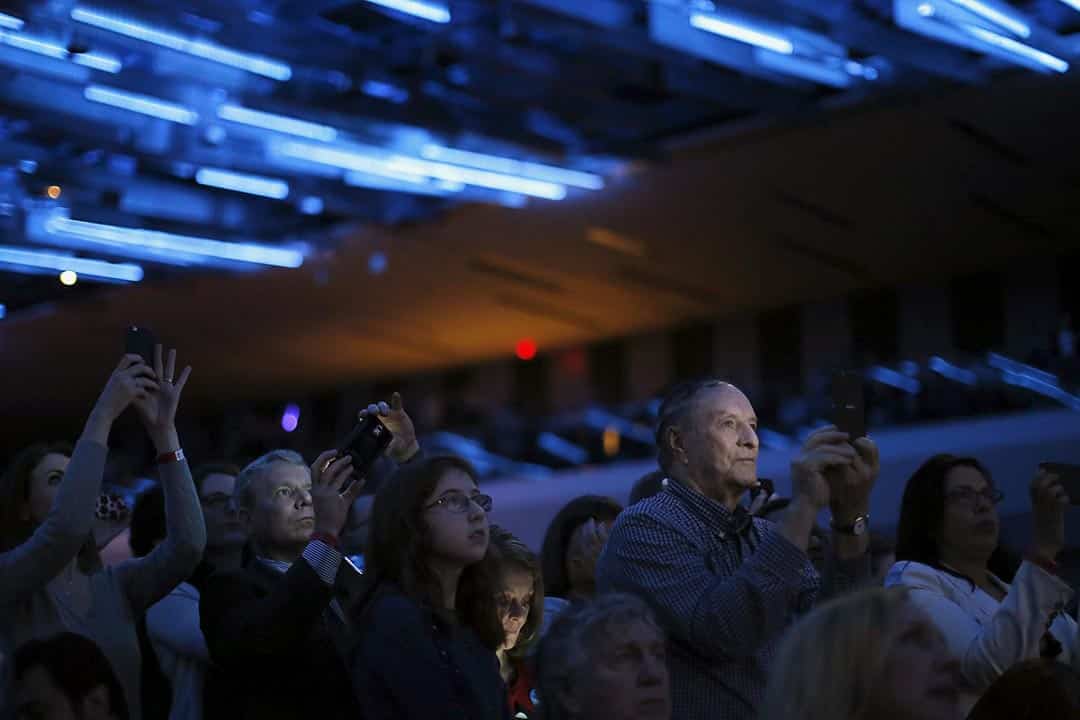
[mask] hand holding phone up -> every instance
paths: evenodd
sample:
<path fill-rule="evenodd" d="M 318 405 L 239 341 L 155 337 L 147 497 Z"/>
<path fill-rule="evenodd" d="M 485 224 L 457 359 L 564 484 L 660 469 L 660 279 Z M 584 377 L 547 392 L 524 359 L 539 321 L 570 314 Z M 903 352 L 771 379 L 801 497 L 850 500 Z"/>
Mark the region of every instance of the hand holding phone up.
<path fill-rule="evenodd" d="M 382 402 L 374 403 L 359 412 L 358 418 L 361 422 L 368 417 L 375 417 L 392 433 L 393 438 L 386 449 L 387 453 L 396 463 L 401 464 L 409 461 L 420 449 L 413 421 L 404 409 L 402 397 L 399 392 L 393 392 L 390 403 Z"/>

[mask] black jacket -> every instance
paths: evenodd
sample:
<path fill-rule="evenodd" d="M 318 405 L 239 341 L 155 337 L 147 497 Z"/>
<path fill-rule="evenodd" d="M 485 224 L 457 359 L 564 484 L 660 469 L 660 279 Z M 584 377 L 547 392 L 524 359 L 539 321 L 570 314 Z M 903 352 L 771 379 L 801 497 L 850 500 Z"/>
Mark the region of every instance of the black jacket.
<path fill-rule="evenodd" d="M 339 619 L 330 608 L 333 592 L 304 559 L 300 559 L 284 574 L 256 560 L 240 570 L 214 576 L 207 582 L 200 601 L 201 624 L 215 669 L 215 692 L 208 693 L 205 720 L 357 720 L 361 715 L 350 690 L 349 677 L 334 640 L 345 633 Z M 339 578 L 349 569 L 344 563 Z"/>
<path fill-rule="evenodd" d="M 357 643 L 351 652 L 350 671 L 354 690 L 367 720 L 505 720 L 509 715 L 506 689 L 499 672 L 498 661 L 493 651 L 483 646 L 474 632 L 460 625 L 443 621 L 434 613 L 391 586 L 379 589 L 364 613 Z"/>

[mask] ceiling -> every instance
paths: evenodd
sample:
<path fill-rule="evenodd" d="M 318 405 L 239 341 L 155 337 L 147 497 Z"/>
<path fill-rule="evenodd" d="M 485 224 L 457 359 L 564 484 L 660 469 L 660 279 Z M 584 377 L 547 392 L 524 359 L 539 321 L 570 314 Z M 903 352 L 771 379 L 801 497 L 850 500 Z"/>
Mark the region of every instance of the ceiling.
<path fill-rule="evenodd" d="M 143 280 L 121 286 L 94 282 L 83 272 L 76 287 L 64 287 L 49 273 L 0 272 L 0 294 L 8 315 L 0 324 L 0 369 L 9 380 L 0 413 L 28 417 L 82 409 L 121 345 L 122 327 L 133 322 L 152 326 L 198 368 L 193 402 L 330 387 L 355 380 L 453 366 L 506 355 L 524 334 L 551 348 L 960 270 L 999 265 L 1020 255 L 1061 253 L 1076 247 L 1080 97 L 1074 73 L 1057 74 L 1044 63 L 918 26 L 922 2 L 732 2 L 713 8 L 674 2 L 451 2 L 449 24 L 419 19 L 367 2 L 195 2 L 175 3 L 5 3 L 0 8 L 25 24 L 0 34 L 0 206 L 3 246 L 140 267 Z M 1030 29 L 1025 45 L 1060 61 L 1079 54 L 1080 13 L 1057 1 L 980 5 Z M 689 26 L 695 13 L 756 33 L 755 42 L 789 42 L 794 52 L 766 51 Z M 275 199 L 211 187 L 199 170 L 242 172 Z M 984 30 L 993 23 L 966 10 L 965 23 Z M 291 265 L 296 269 L 261 269 L 255 258 Z M 64 47 L 62 57 L 45 57 L 43 47 Z"/>

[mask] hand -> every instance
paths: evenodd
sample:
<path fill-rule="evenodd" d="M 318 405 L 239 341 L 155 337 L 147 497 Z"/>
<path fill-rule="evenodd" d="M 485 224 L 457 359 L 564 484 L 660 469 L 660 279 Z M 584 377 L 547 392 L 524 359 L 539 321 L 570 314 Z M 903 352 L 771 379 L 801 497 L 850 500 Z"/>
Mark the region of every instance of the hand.
<path fill-rule="evenodd" d="M 155 346 L 154 371 L 159 383 L 156 391 L 148 394 L 134 403 L 140 417 L 158 451 L 166 452 L 178 449 L 179 444 L 175 428 L 175 417 L 182 392 L 191 373 L 191 366 L 185 367 L 179 378 L 175 378 L 176 350 L 171 348 L 163 367 L 162 359 L 163 349 L 160 344 Z"/>
<path fill-rule="evenodd" d="M 135 400 L 148 397 L 149 393 L 157 391 L 158 387 L 153 371 L 142 360 L 140 356 L 132 354 L 123 355 L 119 364 L 109 378 L 94 407 L 94 414 L 102 421 L 111 424 Z"/>
<path fill-rule="evenodd" d="M 591 518 L 576 529 L 571 536 L 567 551 L 567 563 L 569 570 L 571 584 L 578 587 L 589 586 L 595 582 L 595 568 L 609 536 L 609 531 L 605 524 L 599 522 Z"/>
<path fill-rule="evenodd" d="M 374 403 L 359 412 L 358 416 L 361 420 L 369 414 L 376 415 L 393 435 L 393 439 L 385 452 L 398 464 L 406 462 L 420 450 L 413 422 L 403 407 L 403 402 L 400 393 L 394 391 L 389 405 L 384 402 Z"/>
<path fill-rule="evenodd" d="M 855 448 L 848 442 L 849 437 L 846 433 L 840 432 L 833 426 L 826 426 L 815 431 L 808 437 L 800 453 L 791 464 L 793 493 L 793 504 L 803 503 L 815 510 L 819 510 L 829 504 L 831 499 L 830 486 L 825 477 L 826 470 L 830 468 L 850 466 L 854 463 L 857 455 Z"/>
<path fill-rule="evenodd" d="M 851 464 L 828 469 L 825 474 L 830 489 L 830 509 L 835 521 L 841 524 L 850 524 L 857 517 L 865 515 L 869 510 L 870 495 L 880 470 L 879 450 L 874 442 L 868 437 L 861 437 L 852 444 L 856 452 L 854 460 Z"/>
<path fill-rule="evenodd" d="M 1057 475 L 1048 473 L 1041 469 L 1031 483 L 1030 489 L 1034 527 L 1033 540 L 1033 551 L 1038 557 L 1053 561 L 1065 546 L 1065 512 L 1069 502 L 1069 498 Z"/>
<path fill-rule="evenodd" d="M 353 474 L 352 460 L 349 455 L 336 460 L 336 450 L 329 450 L 319 455 L 311 467 L 312 485 L 311 495 L 315 521 L 314 530 L 318 532 L 339 536 L 346 523 L 350 507 L 364 486 L 364 479 L 360 478 L 351 483 L 344 493 L 341 489 Z"/>

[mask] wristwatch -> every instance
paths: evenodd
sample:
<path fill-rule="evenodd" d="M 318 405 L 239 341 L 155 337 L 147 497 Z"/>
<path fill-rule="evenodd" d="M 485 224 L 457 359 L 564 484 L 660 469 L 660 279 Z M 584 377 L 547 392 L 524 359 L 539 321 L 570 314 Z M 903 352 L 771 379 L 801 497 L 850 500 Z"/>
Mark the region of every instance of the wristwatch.
<path fill-rule="evenodd" d="M 844 525 L 840 525 L 833 521 L 830 524 L 833 531 L 856 537 L 864 535 L 868 530 L 870 516 L 868 514 L 855 517 L 852 523 Z"/>

